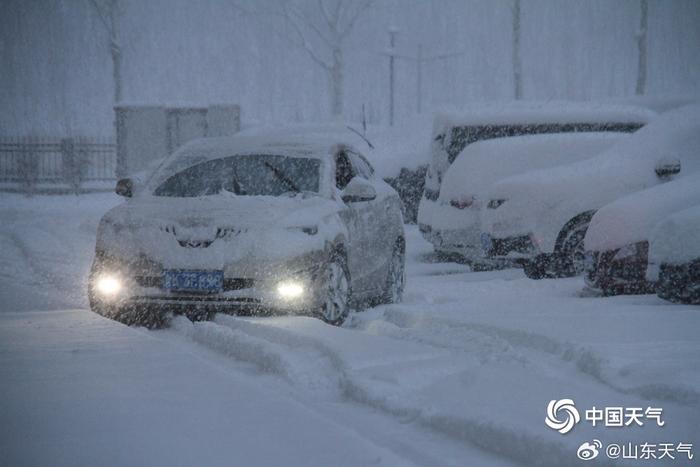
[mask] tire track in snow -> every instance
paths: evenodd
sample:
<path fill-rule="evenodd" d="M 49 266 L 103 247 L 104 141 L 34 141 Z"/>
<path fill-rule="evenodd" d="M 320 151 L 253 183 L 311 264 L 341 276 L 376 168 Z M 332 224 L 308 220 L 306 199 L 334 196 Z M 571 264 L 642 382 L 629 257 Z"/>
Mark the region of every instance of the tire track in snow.
<path fill-rule="evenodd" d="M 503 342 L 507 347 L 527 349 L 555 357 L 566 364 L 571 364 L 579 372 L 590 377 L 599 383 L 621 394 L 636 396 L 643 399 L 665 401 L 691 407 L 700 407 L 700 392 L 688 387 L 680 387 L 661 383 L 628 388 L 622 387 L 612 382 L 605 374 L 607 369 L 605 359 L 589 348 L 579 347 L 567 342 L 562 342 L 548 336 L 526 331 L 479 323 L 450 320 L 428 316 L 423 313 L 414 313 L 399 309 L 399 306 L 388 306 L 384 311 L 382 321 L 392 324 L 403 330 L 439 330 L 450 332 L 465 331 L 471 334 L 478 333 Z M 456 350 L 471 351 L 474 346 L 470 339 L 458 340 L 459 344 L 448 344 L 438 340 L 434 333 L 430 336 L 410 335 L 403 337 L 399 334 L 386 333 L 388 337 L 408 338 L 443 348 L 452 348 Z M 360 321 L 355 327 L 371 327 L 372 321 Z M 498 348 L 497 344 L 490 342 L 491 348 Z M 479 342 L 489 342 L 482 339 Z"/>
<path fill-rule="evenodd" d="M 556 465 L 560 466 L 579 465 L 572 459 L 571 450 L 562 444 L 546 441 L 540 436 L 518 431 L 480 419 L 435 412 L 418 406 L 411 406 L 376 392 L 351 370 L 338 352 L 320 339 L 300 335 L 291 330 L 224 315 L 217 315 L 213 322 L 189 322 L 185 317 L 176 317 L 172 322 L 172 328 L 195 342 L 219 353 L 253 365 L 261 372 L 278 376 L 305 392 L 319 390 L 340 400 L 359 404 L 396 419 L 401 423 L 413 423 L 422 428 L 461 443 L 466 443 L 494 455 L 524 465 L 539 466 Z"/>

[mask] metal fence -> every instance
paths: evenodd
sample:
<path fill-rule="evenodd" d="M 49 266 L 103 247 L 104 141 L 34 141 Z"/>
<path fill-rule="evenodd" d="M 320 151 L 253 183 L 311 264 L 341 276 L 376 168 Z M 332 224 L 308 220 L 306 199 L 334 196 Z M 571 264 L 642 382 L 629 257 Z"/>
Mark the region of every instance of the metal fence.
<path fill-rule="evenodd" d="M 49 190 L 80 191 L 87 188 L 112 183 L 115 178 L 116 156 L 116 146 L 113 140 L 106 138 L 90 138 L 84 137 L 60 138 L 20 137 L 18 138 L 0 138 L 0 189 L 16 191 L 20 190 L 29 192 L 45 189 Z"/>

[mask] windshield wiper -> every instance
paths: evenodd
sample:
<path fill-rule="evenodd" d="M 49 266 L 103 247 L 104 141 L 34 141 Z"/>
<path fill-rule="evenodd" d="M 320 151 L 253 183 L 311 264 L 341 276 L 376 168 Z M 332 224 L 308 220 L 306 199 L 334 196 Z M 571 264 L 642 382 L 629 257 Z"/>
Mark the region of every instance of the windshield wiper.
<path fill-rule="evenodd" d="M 277 178 L 283 182 L 290 190 L 300 194 L 301 191 L 294 182 L 289 179 L 278 167 L 267 161 L 266 160 L 263 164 L 271 170 Z"/>

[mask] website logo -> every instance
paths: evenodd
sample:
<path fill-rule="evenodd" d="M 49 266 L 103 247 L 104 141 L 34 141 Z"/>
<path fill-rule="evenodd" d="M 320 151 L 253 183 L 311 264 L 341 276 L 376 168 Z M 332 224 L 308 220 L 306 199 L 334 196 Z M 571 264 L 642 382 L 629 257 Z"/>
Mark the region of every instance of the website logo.
<path fill-rule="evenodd" d="M 545 424 L 550 428 L 557 431 L 562 434 L 565 434 L 572 430 L 575 425 L 580 421 L 580 416 L 572 399 L 562 399 L 560 400 L 551 400 L 547 407 L 547 414 L 545 420 Z"/>
<path fill-rule="evenodd" d="M 601 440 L 595 439 L 590 442 L 585 442 L 578 448 L 577 453 L 577 457 L 582 460 L 588 461 L 594 459 L 599 455 L 599 451 L 602 447 Z"/>

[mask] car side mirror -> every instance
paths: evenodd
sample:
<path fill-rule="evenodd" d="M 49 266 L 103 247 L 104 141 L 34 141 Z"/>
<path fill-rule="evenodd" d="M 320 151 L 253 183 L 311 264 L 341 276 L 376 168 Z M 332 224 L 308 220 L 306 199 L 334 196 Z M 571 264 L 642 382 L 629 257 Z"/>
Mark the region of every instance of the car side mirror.
<path fill-rule="evenodd" d="M 342 192 L 341 197 L 344 202 L 349 203 L 374 200 L 377 196 L 375 188 L 369 181 L 355 176 L 348 184 Z"/>
<path fill-rule="evenodd" d="M 669 179 L 673 176 L 678 174 L 681 170 L 681 162 L 676 159 L 668 160 L 660 161 L 655 168 L 655 172 L 658 177 L 663 180 Z"/>
<path fill-rule="evenodd" d="M 128 178 L 123 178 L 118 181 L 115 188 L 115 192 L 117 195 L 129 198 L 133 196 L 133 183 L 132 179 Z"/>

